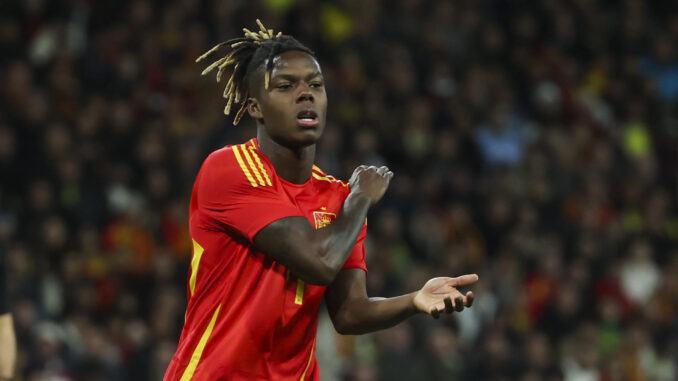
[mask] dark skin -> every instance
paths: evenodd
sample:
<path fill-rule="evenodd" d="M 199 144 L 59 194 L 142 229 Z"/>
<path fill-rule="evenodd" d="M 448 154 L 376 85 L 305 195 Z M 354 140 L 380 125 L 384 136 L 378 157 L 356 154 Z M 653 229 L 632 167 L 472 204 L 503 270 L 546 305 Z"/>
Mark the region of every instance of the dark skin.
<path fill-rule="evenodd" d="M 436 318 L 441 314 L 462 310 L 473 303 L 473 293 L 463 294 L 456 288 L 474 283 L 479 278 L 474 274 L 453 278 L 443 277 L 430 279 L 419 291 L 392 298 L 368 298 L 366 290 L 366 273 L 360 269 L 341 269 L 355 244 L 370 207 L 383 196 L 394 174 L 386 167 L 358 166 L 349 180 L 351 190 L 334 222 L 323 229 L 314 229 L 304 217 L 290 217 L 275 221 L 263 228 L 254 238 L 255 247 L 286 266 L 296 275 L 307 283 L 327 286 L 326 299 L 330 316 L 337 331 L 343 334 L 360 334 L 390 327 L 417 313 L 424 312 Z M 257 136 L 261 152 L 268 157 L 280 177 L 295 184 L 302 184 L 310 178 L 315 156 L 315 145 L 321 136 L 325 126 L 327 100 L 321 68 L 313 56 L 299 51 L 287 51 L 275 57 L 268 90 L 263 87 L 263 68 L 257 71 L 250 84 L 250 92 L 253 96 L 248 101 L 248 112 L 257 122 Z M 305 124 L 299 115 L 311 115 L 315 117 L 314 125 Z"/>

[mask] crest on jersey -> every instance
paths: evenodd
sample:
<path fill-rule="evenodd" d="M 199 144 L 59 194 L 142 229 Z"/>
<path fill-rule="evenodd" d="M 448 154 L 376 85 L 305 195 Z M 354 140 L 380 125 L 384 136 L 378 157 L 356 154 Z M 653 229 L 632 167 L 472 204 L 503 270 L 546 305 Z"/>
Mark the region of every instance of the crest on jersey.
<path fill-rule="evenodd" d="M 334 213 L 322 211 L 314 211 L 313 213 L 315 225 L 316 229 L 324 228 L 332 223 L 336 217 L 336 214 Z"/>

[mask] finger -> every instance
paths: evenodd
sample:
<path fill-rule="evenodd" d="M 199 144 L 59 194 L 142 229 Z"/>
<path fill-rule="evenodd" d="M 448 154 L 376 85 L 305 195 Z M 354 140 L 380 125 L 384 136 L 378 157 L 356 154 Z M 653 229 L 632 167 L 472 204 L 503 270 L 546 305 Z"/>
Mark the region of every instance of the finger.
<path fill-rule="evenodd" d="M 440 318 L 439 317 L 439 310 L 438 312 L 437 308 L 433 307 L 430 312 L 431 316 L 436 319 Z"/>
<path fill-rule="evenodd" d="M 455 308 L 457 312 L 461 312 L 464 308 L 464 306 L 463 301 L 461 297 L 457 297 L 456 299 L 455 297 Z"/>
<path fill-rule="evenodd" d="M 382 166 L 377 169 L 377 174 L 378 172 L 381 176 L 382 175 L 388 172 L 388 167 L 384 166 Z"/>
<path fill-rule="evenodd" d="M 354 171 L 351 176 L 351 180 L 350 181 L 354 179 L 357 179 L 359 176 L 364 170 L 365 169 L 361 166 L 354 168 Z"/>
<path fill-rule="evenodd" d="M 452 279 L 454 286 L 463 286 L 471 284 L 476 282 L 479 278 L 477 274 L 467 274 Z"/>
<path fill-rule="evenodd" d="M 466 306 L 467 308 L 472 306 L 472 305 L 474 301 L 474 296 L 473 292 L 470 291 L 466 293 L 466 301 L 467 299 Z"/>
<path fill-rule="evenodd" d="M 447 297 L 444 299 L 445 307 L 445 312 L 448 313 L 448 314 L 453 312 L 454 310 L 454 308 L 451 297 Z"/>

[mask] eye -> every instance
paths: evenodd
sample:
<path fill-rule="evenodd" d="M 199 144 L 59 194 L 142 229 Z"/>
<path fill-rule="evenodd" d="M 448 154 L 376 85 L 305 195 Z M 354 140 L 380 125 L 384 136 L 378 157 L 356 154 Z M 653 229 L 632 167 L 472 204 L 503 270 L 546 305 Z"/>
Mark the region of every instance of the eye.
<path fill-rule="evenodd" d="M 280 90 L 289 90 L 292 86 L 291 84 L 287 83 L 283 83 L 276 86 L 276 88 Z"/>
<path fill-rule="evenodd" d="M 310 83 L 310 87 L 315 88 L 320 88 L 324 85 L 323 84 L 322 82 L 317 81 L 315 82 Z"/>

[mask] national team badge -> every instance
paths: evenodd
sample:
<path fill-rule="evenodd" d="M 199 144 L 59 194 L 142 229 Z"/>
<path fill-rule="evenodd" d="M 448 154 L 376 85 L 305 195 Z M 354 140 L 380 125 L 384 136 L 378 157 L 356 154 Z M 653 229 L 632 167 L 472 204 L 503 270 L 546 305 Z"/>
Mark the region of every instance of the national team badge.
<path fill-rule="evenodd" d="M 322 211 L 314 211 L 313 213 L 315 225 L 315 228 L 318 229 L 323 228 L 331 224 L 336 217 L 335 213 L 326 212 Z"/>

